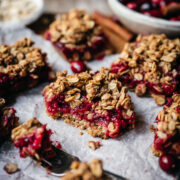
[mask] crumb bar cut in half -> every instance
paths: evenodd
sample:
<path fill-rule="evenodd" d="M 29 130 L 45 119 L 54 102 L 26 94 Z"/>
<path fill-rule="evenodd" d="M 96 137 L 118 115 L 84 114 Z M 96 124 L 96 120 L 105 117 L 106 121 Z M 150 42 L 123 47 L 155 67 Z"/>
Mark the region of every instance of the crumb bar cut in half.
<path fill-rule="evenodd" d="M 174 40 L 169 39 L 163 34 L 159 35 L 155 34 L 145 36 L 139 35 L 135 42 L 126 44 L 120 58 L 112 64 L 111 69 L 112 73 L 118 74 L 118 77 L 122 82 L 130 87 L 135 89 L 135 93 L 139 96 L 143 96 L 147 93 L 152 95 L 158 105 L 162 105 L 165 104 L 167 96 L 171 96 L 180 86 L 179 82 L 180 78 L 180 39 L 172 39 Z"/>
<path fill-rule="evenodd" d="M 45 159 L 49 159 L 55 157 L 56 155 L 55 151 L 52 148 L 52 143 L 50 139 L 51 134 L 52 134 L 51 130 L 46 129 L 46 125 L 43 125 L 35 118 L 32 119 L 27 121 L 21 125 L 20 125 L 12 130 L 11 138 L 14 144 L 18 149 L 19 147 L 20 157 L 24 158 L 28 156 L 29 156 L 39 161 L 43 158 Z"/>
<path fill-rule="evenodd" d="M 75 61 L 78 60 L 86 61 L 90 60 L 107 55 L 107 54 L 111 54 L 112 50 L 111 49 L 108 45 L 107 39 L 105 36 L 101 27 L 95 23 L 94 19 L 88 14 L 83 10 L 72 9 L 67 13 L 62 15 L 58 18 L 50 25 L 49 30 L 45 33 L 45 38 L 51 41 L 62 53 L 69 62 Z"/>
<path fill-rule="evenodd" d="M 163 154 L 170 154 L 176 157 L 180 162 L 180 94 L 175 94 L 172 96 L 173 97 L 168 99 L 168 102 L 164 107 L 162 111 L 160 111 L 157 117 L 155 123 L 158 125 L 154 129 L 155 136 L 154 137 L 154 141 L 151 147 L 153 154 L 157 156 L 161 156 Z"/>
<path fill-rule="evenodd" d="M 106 175 L 103 170 L 103 165 L 101 160 L 96 159 L 92 159 L 89 163 L 85 162 L 74 161 L 71 165 L 70 170 L 71 171 L 67 171 L 63 177 L 62 176 L 61 180 L 111 180 L 111 178 Z"/>
<path fill-rule="evenodd" d="M 33 46 L 33 42 L 29 39 L 25 38 L 21 41 L 17 41 L 15 44 L 11 45 L 0 45 L 0 96 L 9 96 L 9 95 L 18 91 L 33 87 L 39 83 L 40 82 L 50 80 L 53 78 L 53 74 L 51 70 L 46 61 L 46 54 L 42 53 L 40 49 Z"/>
<path fill-rule="evenodd" d="M 122 86 L 121 82 L 116 79 L 116 75 L 111 73 L 106 68 L 101 68 L 101 70 L 96 72 L 85 72 L 73 75 L 67 75 L 67 72 L 61 72 L 57 74 L 57 80 L 53 83 L 48 86 L 46 86 L 42 93 L 44 97 L 46 108 L 48 115 L 55 119 L 59 118 L 64 120 L 65 122 L 74 126 L 82 129 L 86 129 L 89 134 L 103 138 L 116 137 L 121 134 L 126 130 L 134 128 L 135 120 L 135 114 L 133 110 L 133 104 L 129 96 L 126 91 L 126 87 Z"/>
<path fill-rule="evenodd" d="M 5 100 L 2 98 L 0 98 L 0 143 L 2 142 L 10 136 L 11 132 L 12 129 L 16 126 L 17 126 L 18 121 L 18 117 L 16 117 L 16 113 L 15 109 L 7 107 L 5 107 Z"/>

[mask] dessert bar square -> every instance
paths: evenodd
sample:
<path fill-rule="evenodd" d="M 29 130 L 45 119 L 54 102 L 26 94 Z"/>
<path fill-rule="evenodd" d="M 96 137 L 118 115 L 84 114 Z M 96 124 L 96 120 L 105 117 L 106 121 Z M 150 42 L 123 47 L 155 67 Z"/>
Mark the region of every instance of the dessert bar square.
<path fill-rule="evenodd" d="M 135 114 L 133 110 L 133 104 L 130 97 L 126 91 L 126 87 L 123 87 L 120 81 L 118 81 L 115 74 L 110 73 L 108 69 L 101 68 L 101 70 L 96 72 L 85 72 L 73 75 L 67 75 L 67 72 L 61 72 L 57 74 L 57 80 L 44 88 L 43 93 L 47 113 L 54 119 L 63 119 L 67 123 L 82 129 L 86 129 L 89 134 L 93 136 L 97 136 L 102 138 L 115 137 L 121 134 L 126 130 L 134 128 L 135 120 Z"/>
<path fill-rule="evenodd" d="M 107 55 L 107 54 L 111 54 L 112 50 L 108 45 L 109 44 L 106 37 L 105 36 L 102 29 L 99 25 L 97 25 L 93 18 L 83 10 L 72 9 L 67 13 L 62 15 L 58 18 L 50 25 L 49 29 L 46 33 L 45 35 L 46 39 L 50 40 L 62 53 L 69 62 L 75 61 L 77 60 L 86 61 L 90 60 Z"/>
<path fill-rule="evenodd" d="M 172 39 L 174 40 L 169 39 L 163 34 L 158 35 L 156 34 L 152 34 L 150 35 L 144 35 L 146 36 L 139 35 L 135 42 L 126 44 L 120 58 L 112 64 L 111 69 L 112 72 L 118 75 L 118 79 L 131 88 L 135 88 L 135 92 L 138 96 L 142 96 L 146 94 L 151 94 L 154 99 L 158 105 L 163 105 L 166 101 L 165 97 L 171 96 L 174 92 L 178 90 L 180 86 L 179 84 L 180 76 L 180 39 Z"/>
<path fill-rule="evenodd" d="M 0 45 L 0 96 L 9 96 L 9 95 L 18 91 L 33 87 L 39 83 L 43 81 L 51 80 L 52 77 L 53 79 L 53 74 L 51 70 L 46 61 L 46 54 L 41 52 L 41 49 L 37 48 L 33 46 L 33 42 L 29 39 L 25 38 L 21 41 L 17 41 L 15 44 L 11 45 Z"/>
<path fill-rule="evenodd" d="M 36 118 L 32 118 L 34 119 L 29 120 L 22 124 L 12 130 L 11 138 L 14 144 L 18 149 L 19 147 L 20 157 L 24 158 L 28 156 L 29 156 L 36 159 L 36 160 L 41 161 L 42 158 L 49 159 L 55 157 L 56 155 L 55 151 L 52 148 L 52 143 L 50 139 L 51 134 L 52 134 L 51 130 L 46 129 L 46 125 L 42 125 Z"/>
<path fill-rule="evenodd" d="M 12 129 L 17 125 L 18 121 L 18 117 L 16 117 L 16 113 L 15 109 L 7 107 L 5 107 L 5 100 L 2 98 L 0 98 L 0 143 L 2 142 L 10 136 L 11 132 Z"/>
<path fill-rule="evenodd" d="M 164 106 L 163 110 L 160 111 L 155 121 L 156 125 L 157 124 L 155 128 L 154 129 L 154 141 L 151 147 L 152 150 L 154 155 L 159 156 L 163 154 L 170 154 L 177 158 L 178 159 L 180 159 L 180 94 L 175 94 L 172 96 L 173 97 L 168 99 L 168 103 Z"/>

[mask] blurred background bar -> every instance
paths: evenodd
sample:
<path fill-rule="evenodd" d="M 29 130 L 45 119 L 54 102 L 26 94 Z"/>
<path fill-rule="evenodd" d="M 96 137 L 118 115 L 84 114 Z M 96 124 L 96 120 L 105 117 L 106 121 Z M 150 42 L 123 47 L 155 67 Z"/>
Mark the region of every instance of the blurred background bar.
<path fill-rule="evenodd" d="M 109 7 L 106 0 L 45 0 L 45 11 L 49 13 L 61 13 L 66 12 L 73 7 L 74 8 L 83 9 L 83 8 L 90 12 L 95 11 L 93 10 L 98 9 L 100 12 L 108 14 L 112 14 L 112 12 Z"/>

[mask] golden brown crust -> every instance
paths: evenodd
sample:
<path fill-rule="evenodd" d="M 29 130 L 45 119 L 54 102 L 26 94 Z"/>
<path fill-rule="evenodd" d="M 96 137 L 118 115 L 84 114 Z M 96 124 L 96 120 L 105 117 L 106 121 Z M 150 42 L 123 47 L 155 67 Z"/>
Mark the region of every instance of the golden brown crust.
<path fill-rule="evenodd" d="M 29 120 L 24 123 L 13 129 L 11 135 L 11 139 L 14 141 L 18 140 L 20 138 L 28 136 L 29 134 L 33 134 L 37 129 L 38 127 L 42 126 L 39 121 L 35 118 L 34 118 L 30 120 Z"/>
<path fill-rule="evenodd" d="M 87 43 L 91 43 L 91 41 L 95 40 L 95 36 L 100 34 L 101 32 L 102 34 L 102 30 L 99 25 L 98 27 L 97 25 L 90 15 L 85 12 L 85 10 L 81 10 L 73 9 L 68 12 L 69 13 L 64 14 L 59 18 L 53 22 L 50 26 L 49 30 L 51 35 L 51 41 L 55 42 L 58 41 L 64 44 L 64 43 L 67 44 L 67 47 L 72 48 L 76 45 L 80 43 L 85 39 L 87 39 L 89 42 Z"/>
<path fill-rule="evenodd" d="M 34 73 L 36 69 L 41 67 L 46 66 L 46 55 L 42 53 L 40 49 L 38 48 L 36 48 L 32 45 L 34 44 L 31 39 L 27 38 L 25 38 L 21 41 L 17 41 L 15 44 L 11 45 L 0 45 L 0 73 L 8 74 L 10 76 L 17 76 L 24 77 L 28 74 L 26 73 L 31 73 L 33 76 L 33 71 Z"/>

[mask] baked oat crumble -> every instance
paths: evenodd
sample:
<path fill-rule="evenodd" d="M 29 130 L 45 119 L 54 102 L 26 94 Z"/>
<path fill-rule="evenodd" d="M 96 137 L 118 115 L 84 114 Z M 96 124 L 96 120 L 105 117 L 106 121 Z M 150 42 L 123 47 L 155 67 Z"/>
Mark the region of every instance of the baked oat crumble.
<path fill-rule="evenodd" d="M 29 156 L 36 159 L 38 161 L 39 161 L 43 158 L 47 159 L 49 158 L 53 158 L 56 154 L 54 150 L 52 148 L 52 143 L 50 139 L 51 131 L 51 130 L 46 129 L 46 125 L 42 125 L 36 118 L 32 118 L 34 119 L 29 120 L 22 124 L 12 130 L 11 138 L 14 144 L 18 149 L 19 147 L 20 156 L 23 158 L 27 158 L 25 157 Z"/>
<path fill-rule="evenodd" d="M 157 125 L 154 129 L 155 136 L 154 137 L 154 142 L 151 148 L 154 155 L 159 156 L 163 154 L 164 153 L 172 154 L 178 158 L 180 158 L 180 111 L 180 94 L 175 94 L 167 101 L 169 101 L 159 113 L 157 117 L 155 122 Z"/>
<path fill-rule="evenodd" d="M 100 142 L 98 141 L 94 142 L 96 141 L 89 141 L 88 143 L 88 147 L 92 149 L 93 150 L 95 150 L 101 147 L 102 146 Z"/>
<path fill-rule="evenodd" d="M 71 63 L 71 61 L 84 60 L 90 60 L 96 56 L 100 55 L 101 56 L 111 53 L 110 49 L 106 47 L 106 39 L 104 35 L 101 27 L 95 23 L 95 22 L 91 15 L 87 14 L 85 10 L 81 10 L 73 9 L 67 13 L 62 15 L 58 18 L 51 24 L 47 33 L 46 38 L 52 41 L 62 52 Z"/>
<path fill-rule="evenodd" d="M 170 96 L 177 90 L 179 86 L 180 68 L 179 62 L 180 58 L 180 39 L 169 39 L 163 34 L 158 35 L 156 34 L 152 34 L 150 35 L 144 35 L 146 36 L 139 35 L 135 42 L 126 44 L 123 51 L 122 50 L 121 57 L 116 61 L 115 61 L 111 67 L 111 72 L 118 74 L 120 80 L 129 86 L 135 88 L 135 92 L 138 96 L 142 96 L 146 94 L 146 93 L 150 93 L 155 100 L 158 105 L 163 105 L 166 101 L 166 96 Z"/>
<path fill-rule="evenodd" d="M 90 135 L 94 136 L 99 136 L 103 138 L 107 138 L 109 136 L 113 137 L 116 136 L 124 130 L 134 128 L 135 119 L 134 118 L 133 104 L 129 96 L 126 91 L 126 87 L 122 86 L 121 82 L 116 79 L 116 75 L 111 73 L 106 68 L 101 68 L 100 72 L 85 72 L 73 75 L 67 75 L 67 72 L 61 72 L 57 74 L 57 80 L 44 88 L 43 93 L 44 98 L 46 106 L 46 111 L 51 117 L 55 119 L 59 118 L 64 119 L 65 122 L 71 124 L 76 127 L 87 130 Z"/>
<path fill-rule="evenodd" d="M 9 174 L 11 174 L 16 173 L 19 169 L 18 170 L 18 165 L 14 163 L 6 163 L 3 169 Z"/>
<path fill-rule="evenodd" d="M 10 45 L 0 45 L 0 86 L 1 90 L 0 95 L 8 94 L 29 87 L 29 88 L 34 86 L 38 83 L 49 79 L 50 81 L 53 77 L 53 74 L 51 70 L 46 61 L 46 54 L 41 52 L 41 49 L 39 48 L 34 47 L 33 44 L 34 44 L 32 40 L 28 38 L 24 38 L 22 41 L 18 41 L 14 44 Z"/>
<path fill-rule="evenodd" d="M 110 180 L 111 178 L 106 175 L 103 171 L 102 165 L 102 161 L 95 159 L 94 159 L 89 162 L 90 163 L 75 161 L 73 162 L 70 168 L 70 171 L 67 171 L 65 175 L 60 179 L 65 180 L 75 180 L 73 179 L 80 180 Z"/>

